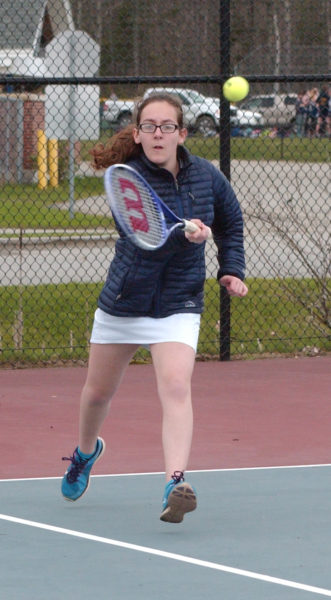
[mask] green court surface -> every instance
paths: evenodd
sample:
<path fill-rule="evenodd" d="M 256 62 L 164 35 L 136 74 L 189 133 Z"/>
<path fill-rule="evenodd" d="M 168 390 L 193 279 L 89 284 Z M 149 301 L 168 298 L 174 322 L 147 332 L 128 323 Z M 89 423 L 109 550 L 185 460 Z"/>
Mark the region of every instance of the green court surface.
<path fill-rule="evenodd" d="M 179 526 L 159 521 L 164 478 L 162 473 L 94 476 L 87 494 L 76 503 L 66 502 L 60 495 L 60 478 L 0 480 L 1 513 L 0 524 L 2 552 L 0 564 L 0 597 L 4 600 L 87 600 L 93 598 L 104 600 L 164 600 L 179 596 L 195 600 L 305 600 L 331 596 L 331 510 L 331 465 L 300 466 L 194 471 L 187 473 L 187 479 L 197 490 L 199 503 L 196 512 L 187 515 Z"/>

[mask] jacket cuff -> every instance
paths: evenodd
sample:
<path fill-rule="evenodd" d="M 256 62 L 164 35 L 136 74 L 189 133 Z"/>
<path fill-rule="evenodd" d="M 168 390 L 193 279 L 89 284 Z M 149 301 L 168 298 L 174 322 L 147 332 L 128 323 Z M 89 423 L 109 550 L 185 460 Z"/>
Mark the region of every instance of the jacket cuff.
<path fill-rule="evenodd" d="M 217 274 L 217 280 L 219 281 L 221 277 L 225 276 L 226 275 L 233 276 L 241 280 L 242 281 L 244 281 L 245 277 L 241 274 L 233 272 L 226 271 L 226 272 L 219 270 Z"/>

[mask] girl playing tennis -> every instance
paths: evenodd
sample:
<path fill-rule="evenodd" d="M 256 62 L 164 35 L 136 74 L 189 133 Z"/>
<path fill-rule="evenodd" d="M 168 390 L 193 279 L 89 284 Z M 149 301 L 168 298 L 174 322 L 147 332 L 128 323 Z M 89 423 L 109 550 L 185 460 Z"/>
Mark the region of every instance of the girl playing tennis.
<path fill-rule="evenodd" d="M 191 394 L 191 380 L 199 334 L 200 316 L 203 310 L 203 292 L 205 277 L 205 243 L 211 226 L 218 253 L 219 269 L 216 277 L 232 296 L 244 297 L 248 290 L 243 282 L 245 265 L 243 243 L 243 224 L 241 211 L 235 194 L 226 178 L 207 160 L 191 155 L 183 145 L 187 135 L 183 122 L 183 111 L 178 99 L 165 93 L 148 97 L 138 104 L 134 125 L 117 134 L 106 147 L 97 146 L 94 151 L 95 165 L 103 168 L 115 163 L 127 163 L 140 172 L 171 210 L 181 217 L 192 221 L 198 225 L 197 232 L 189 233 L 178 228 L 173 231 L 164 245 L 155 251 L 149 251 L 138 248 L 120 231 L 106 281 L 100 295 L 92 329 L 88 371 L 80 402 L 79 444 L 70 458 L 70 464 L 62 480 L 62 494 L 66 499 L 74 501 L 81 497 L 88 487 L 91 468 L 105 451 L 105 442 L 99 435 L 103 423 L 108 413 L 111 400 L 129 363 L 140 345 L 149 347 L 156 376 L 158 393 L 162 408 L 162 437 L 166 479 L 161 516 L 161 521 L 182 522 L 184 514 L 195 509 L 197 502 L 195 489 L 184 479 L 190 453 L 193 425 Z"/>

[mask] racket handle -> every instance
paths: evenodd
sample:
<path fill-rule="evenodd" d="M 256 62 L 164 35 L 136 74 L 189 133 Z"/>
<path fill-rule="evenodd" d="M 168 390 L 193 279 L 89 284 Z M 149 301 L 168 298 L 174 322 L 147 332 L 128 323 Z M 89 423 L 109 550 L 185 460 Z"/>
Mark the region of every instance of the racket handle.
<path fill-rule="evenodd" d="M 185 219 L 183 219 L 183 226 L 184 230 L 190 233 L 194 233 L 195 232 L 199 229 L 197 225 L 194 223 Z"/>
<path fill-rule="evenodd" d="M 183 221 L 184 225 L 184 230 L 190 233 L 193 233 L 199 229 L 199 228 L 196 224 L 191 221 L 190 221 L 184 219 Z M 212 236 L 211 230 L 208 226 L 209 233 L 208 234 L 208 238 L 209 240 Z"/>

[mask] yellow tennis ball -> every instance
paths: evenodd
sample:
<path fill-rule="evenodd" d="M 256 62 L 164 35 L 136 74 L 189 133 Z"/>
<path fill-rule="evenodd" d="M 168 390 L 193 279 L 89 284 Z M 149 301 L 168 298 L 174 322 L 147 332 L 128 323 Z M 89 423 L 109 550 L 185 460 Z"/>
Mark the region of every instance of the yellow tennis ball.
<path fill-rule="evenodd" d="M 244 78 L 240 76 L 235 76 L 230 78 L 226 81 L 223 86 L 223 93 L 226 99 L 231 102 L 237 102 L 245 98 L 249 92 L 249 85 L 248 81 Z"/>

